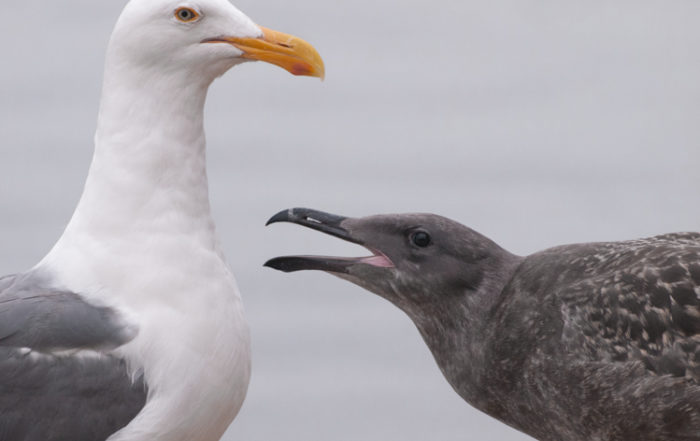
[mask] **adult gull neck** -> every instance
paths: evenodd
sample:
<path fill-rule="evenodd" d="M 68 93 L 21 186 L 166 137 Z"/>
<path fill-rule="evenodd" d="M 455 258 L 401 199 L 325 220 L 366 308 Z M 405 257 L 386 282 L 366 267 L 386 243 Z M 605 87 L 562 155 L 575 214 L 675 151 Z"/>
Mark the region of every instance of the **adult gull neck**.
<path fill-rule="evenodd" d="M 213 225 L 211 221 L 206 170 L 205 136 L 203 129 L 203 111 L 207 90 L 212 78 L 185 75 L 181 72 L 175 72 L 164 78 L 144 78 L 144 73 L 127 69 L 111 68 L 116 61 L 108 58 L 106 75 L 95 140 L 95 151 L 84 193 L 69 229 L 74 227 L 97 234 L 101 231 L 124 234 L 135 231 L 136 226 L 145 233 L 151 230 L 204 234 L 202 239 L 211 245 L 213 240 Z M 184 84 L 188 77 L 199 79 L 193 84 Z M 148 89 L 144 90 L 143 84 L 148 84 Z"/>

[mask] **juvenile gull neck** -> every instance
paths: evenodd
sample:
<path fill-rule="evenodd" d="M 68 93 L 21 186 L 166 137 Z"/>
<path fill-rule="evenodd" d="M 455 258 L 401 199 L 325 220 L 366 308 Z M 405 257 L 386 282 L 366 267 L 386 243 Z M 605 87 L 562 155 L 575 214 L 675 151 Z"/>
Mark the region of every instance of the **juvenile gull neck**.
<path fill-rule="evenodd" d="M 401 307 L 412 319 L 432 353 L 441 371 L 450 384 L 460 396 L 482 411 L 486 411 L 495 397 L 490 395 L 484 384 L 488 354 L 492 310 L 502 302 L 504 289 L 523 259 L 508 252 L 495 244 L 490 255 L 479 263 L 483 272 L 475 289 L 455 296 L 445 295 L 434 297 L 431 302 L 411 303 Z"/>

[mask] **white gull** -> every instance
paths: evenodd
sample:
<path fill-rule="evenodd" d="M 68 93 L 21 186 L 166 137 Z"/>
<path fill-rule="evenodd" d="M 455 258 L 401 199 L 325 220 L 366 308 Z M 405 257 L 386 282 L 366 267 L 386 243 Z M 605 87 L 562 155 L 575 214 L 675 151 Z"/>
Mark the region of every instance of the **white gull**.
<path fill-rule="evenodd" d="M 132 0 L 126 7 L 117 24 L 108 49 L 93 160 L 81 200 L 61 239 L 38 265 L 25 273 L 0 278 L 0 440 L 150 440 L 218 440 L 238 413 L 245 397 L 250 374 L 249 332 L 236 282 L 222 255 L 210 211 L 206 171 L 203 109 L 209 84 L 232 67 L 246 60 L 260 60 L 276 64 L 295 74 L 323 77 L 323 63 L 314 49 L 300 39 L 260 27 L 225 0 Z"/>

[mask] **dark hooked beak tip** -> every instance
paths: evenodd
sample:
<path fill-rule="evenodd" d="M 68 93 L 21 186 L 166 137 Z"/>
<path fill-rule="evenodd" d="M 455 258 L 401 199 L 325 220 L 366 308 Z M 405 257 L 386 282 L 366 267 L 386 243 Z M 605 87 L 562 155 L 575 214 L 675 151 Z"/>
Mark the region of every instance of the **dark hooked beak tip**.
<path fill-rule="evenodd" d="M 304 208 L 294 208 L 279 212 L 268 220 L 266 226 L 276 223 L 285 222 L 293 223 L 304 226 L 340 238 L 344 240 L 362 245 L 362 243 L 350 236 L 349 232 L 342 227 L 342 222 L 349 218 L 323 212 L 316 210 Z"/>
<path fill-rule="evenodd" d="M 268 226 L 275 223 L 284 222 L 291 222 L 291 218 L 289 212 L 293 210 L 283 210 L 270 218 L 264 226 Z"/>

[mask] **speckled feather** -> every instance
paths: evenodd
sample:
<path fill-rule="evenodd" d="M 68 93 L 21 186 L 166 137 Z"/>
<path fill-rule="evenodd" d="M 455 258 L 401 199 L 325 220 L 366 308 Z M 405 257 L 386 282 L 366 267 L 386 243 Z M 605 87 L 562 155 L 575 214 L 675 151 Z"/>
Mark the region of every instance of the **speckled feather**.
<path fill-rule="evenodd" d="M 611 269 L 572 285 L 561 292 L 566 302 L 562 312 L 567 324 L 564 329 L 564 339 L 571 348 L 585 349 L 586 358 L 604 361 L 623 361 L 642 360 L 647 369 L 657 374 L 668 374 L 678 377 L 686 377 L 700 383 L 700 235 L 665 235 L 646 241 L 631 242 L 622 247 L 608 246 L 608 252 L 570 261 L 573 269 L 580 265 L 583 271 L 589 267 Z"/>
<path fill-rule="evenodd" d="M 624 242 L 571 245 L 553 248 L 527 257 L 515 272 L 493 309 L 490 323 L 486 328 L 491 337 L 484 377 L 484 391 L 491 397 L 485 411 L 542 440 L 646 440 L 651 441 L 700 440 L 700 233 L 682 233 Z"/>

